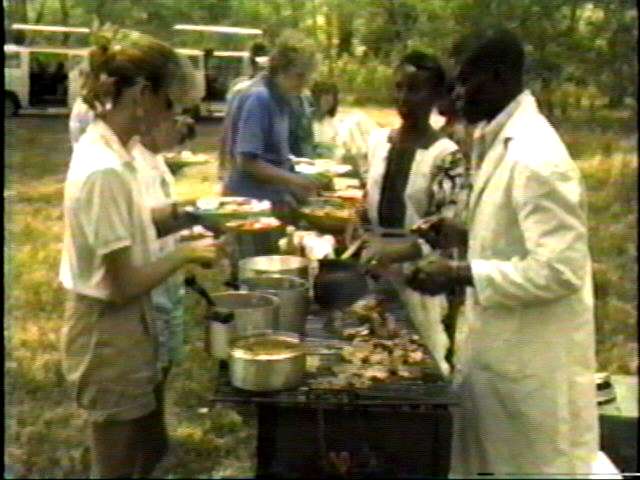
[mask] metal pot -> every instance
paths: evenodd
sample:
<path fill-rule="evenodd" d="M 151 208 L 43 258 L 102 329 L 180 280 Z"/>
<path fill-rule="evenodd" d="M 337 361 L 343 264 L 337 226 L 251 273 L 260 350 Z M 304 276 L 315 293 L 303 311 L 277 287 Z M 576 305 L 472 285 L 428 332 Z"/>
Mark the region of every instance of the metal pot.
<path fill-rule="evenodd" d="M 215 304 L 215 309 L 219 315 L 232 314 L 232 332 L 233 336 L 241 336 L 250 334 L 257 331 L 274 330 L 279 314 L 279 306 L 280 302 L 278 298 L 273 296 L 262 293 L 250 292 L 225 292 L 211 295 L 211 297 Z"/>
<path fill-rule="evenodd" d="M 251 277 L 276 274 L 293 276 L 309 282 L 309 269 L 310 263 L 309 259 L 303 257 L 283 255 L 269 255 L 247 258 L 239 261 L 239 280 Z"/>
<path fill-rule="evenodd" d="M 278 242 L 285 234 L 285 228 L 283 226 L 259 231 L 229 230 L 231 240 L 235 246 L 238 259 L 244 259 L 259 256 L 277 254 L 279 251 L 278 246 Z"/>
<path fill-rule="evenodd" d="M 263 335 L 250 337 L 242 340 L 236 341 L 230 353 L 230 378 L 233 386 L 246 390 L 261 392 L 274 391 L 298 387 L 302 382 L 306 366 L 306 357 L 298 341 L 290 337 L 282 335 Z M 266 343 L 270 347 L 278 346 L 272 349 L 272 354 L 258 353 Z"/>
<path fill-rule="evenodd" d="M 276 323 L 276 329 L 285 332 L 292 332 L 298 334 L 304 334 L 305 330 L 305 325 L 309 304 L 309 286 L 308 282 L 292 276 L 278 275 L 271 275 L 242 279 L 241 285 L 251 291 L 260 292 L 275 296 L 280 300 L 279 317 Z"/>
<path fill-rule="evenodd" d="M 228 360 L 230 348 L 234 337 L 233 312 L 225 316 L 221 316 L 216 314 L 207 317 L 207 326 L 208 352 L 215 358 L 219 360 Z"/>
<path fill-rule="evenodd" d="M 306 354 L 313 354 L 321 355 L 326 354 L 335 355 L 336 352 L 315 349 L 301 342 L 297 335 L 284 332 L 262 332 L 240 339 L 236 340 L 231 350 L 229 363 L 231 384 L 237 388 L 258 392 L 268 392 L 296 388 L 303 383 L 306 366 Z"/>
<path fill-rule="evenodd" d="M 369 286 L 367 278 L 368 273 L 366 267 L 353 260 L 331 259 L 323 259 L 319 261 L 319 271 L 315 278 L 313 289 L 315 302 L 321 307 L 329 309 L 342 309 L 347 308 L 369 293 Z"/>

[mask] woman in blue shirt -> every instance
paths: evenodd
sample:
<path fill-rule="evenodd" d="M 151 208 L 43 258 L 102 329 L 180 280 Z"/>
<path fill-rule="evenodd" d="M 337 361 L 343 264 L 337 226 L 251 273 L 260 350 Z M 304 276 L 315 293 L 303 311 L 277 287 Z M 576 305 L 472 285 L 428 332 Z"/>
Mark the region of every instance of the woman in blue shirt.
<path fill-rule="evenodd" d="M 275 211 L 286 211 L 296 206 L 318 190 L 319 186 L 311 180 L 300 174 L 296 173 L 290 158 L 289 137 L 291 109 L 291 98 L 301 94 L 316 66 L 315 52 L 308 41 L 297 34 L 290 32 L 282 36 L 270 57 L 268 72 L 256 79 L 255 84 L 238 98 L 231 113 L 230 149 L 234 162 L 232 172 L 224 187 L 227 194 L 271 200 Z"/>

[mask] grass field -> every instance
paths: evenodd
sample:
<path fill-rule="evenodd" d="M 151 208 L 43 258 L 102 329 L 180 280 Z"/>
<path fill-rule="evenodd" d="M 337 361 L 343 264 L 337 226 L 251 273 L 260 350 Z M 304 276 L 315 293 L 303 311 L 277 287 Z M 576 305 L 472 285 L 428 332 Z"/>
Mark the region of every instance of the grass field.
<path fill-rule="evenodd" d="M 60 371 L 58 350 L 64 294 L 57 280 L 62 230 L 62 190 L 67 158 L 59 155 L 55 159 L 37 137 L 41 132 L 28 130 L 28 123 L 19 123 L 5 130 L 5 138 L 13 141 L 6 155 L 5 214 L 5 462 L 14 477 L 51 478 L 83 478 L 89 473 L 89 458 L 85 443 L 85 417 L 75 409 Z M 613 120 L 610 127 L 599 128 L 582 121 L 559 129 L 583 173 L 588 192 L 591 242 L 597 295 L 598 358 L 600 369 L 615 373 L 635 373 L 637 369 L 637 223 L 637 160 L 633 120 Z M 199 299 L 190 295 L 187 299 L 187 352 L 184 362 L 172 371 L 168 387 L 168 413 L 172 444 L 169 456 L 158 471 L 158 476 L 168 478 L 247 477 L 254 473 L 255 420 L 250 410 L 242 411 L 208 404 L 207 398 L 214 381 L 213 366 L 203 352 L 202 328 L 199 319 L 204 307 Z M 210 166 L 188 168 L 178 179 L 178 194 L 184 196 L 210 192 L 216 170 Z M 201 271 L 197 274 L 214 290 L 221 288 L 214 272 Z M 52 142 L 66 142 L 66 128 L 63 124 L 47 134 Z M 380 123 L 392 122 L 386 110 L 369 109 Z M 203 142 L 193 148 L 197 151 L 206 146 Z"/>

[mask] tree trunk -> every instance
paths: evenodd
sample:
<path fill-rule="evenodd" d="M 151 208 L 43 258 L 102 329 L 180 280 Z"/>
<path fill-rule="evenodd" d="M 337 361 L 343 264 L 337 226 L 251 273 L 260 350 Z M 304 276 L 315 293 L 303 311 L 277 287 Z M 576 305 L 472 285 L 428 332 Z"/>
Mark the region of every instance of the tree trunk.
<path fill-rule="evenodd" d="M 569 22 L 567 28 L 567 32 L 566 34 L 569 39 L 575 34 L 577 27 L 577 23 L 578 15 L 577 17 L 578 8 L 578 4 L 579 0 L 573 0 L 570 7 Z"/>
<path fill-rule="evenodd" d="M 352 12 L 343 12 L 337 14 L 338 37 L 337 54 L 338 58 L 340 58 L 344 55 L 352 55 L 353 51 L 353 41 L 354 33 L 353 26 L 354 16 Z"/>
<path fill-rule="evenodd" d="M 38 24 L 42 23 L 43 18 L 45 13 L 46 0 L 41 0 L 36 16 L 33 23 Z"/>
<path fill-rule="evenodd" d="M 329 78 L 333 80 L 335 77 L 335 65 L 334 42 L 335 17 L 332 11 L 331 5 L 327 5 L 327 8 L 325 12 L 326 43 L 327 48 L 326 52 L 328 60 L 328 72 Z"/>
<path fill-rule="evenodd" d="M 61 13 L 62 26 L 68 26 L 69 18 L 69 12 L 68 5 L 66 0 L 59 0 L 59 4 Z M 62 44 L 67 47 L 70 38 L 69 33 L 63 33 Z"/>
<path fill-rule="evenodd" d="M 314 35 L 314 39 L 318 42 L 318 32 L 317 11 L 317 5 L 316 0 L 311 0 L 311 8 L 312 22 Z"/>
<path fill-rule="evenodd" d="M 398 17 L 396 9 L 396 4 L 395 0 L 388 0 L 387 13 L 393 33 L 395 47 L 401 44 L 403 40 L 403 36 L 401 30 L 398 20 L 397 16 Z"/>
<path fill-rule="evenodd" d="M 7 13 L 12 12 L 13 20 L 9 23 L 29 23 L 28 19 L 27 4 L 27 0 L 14 0 L 12 9 L 7 9 Z M 9 36 L 15 44 L 22 45 L 26 43 L 26 35 L 24 31 L 16 30 L 7 30 Z"/>

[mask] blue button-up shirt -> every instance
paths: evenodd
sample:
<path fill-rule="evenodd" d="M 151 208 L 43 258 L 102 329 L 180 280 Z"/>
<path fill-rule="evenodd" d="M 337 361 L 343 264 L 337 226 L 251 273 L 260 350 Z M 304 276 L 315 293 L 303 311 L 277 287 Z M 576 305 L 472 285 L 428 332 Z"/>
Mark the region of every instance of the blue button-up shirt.
<path fill-rule="evenodd" d="M 289 126 L 290 108 L 287 98 L 264 76 L 257 79 L 250 89 L 240 94 L 231 101 L 229 114 L 231 118 L 230 127 L 230 151 L 236 162 L 226 185 L 226 190 L 233 195 L 269 200 L 280 204 L 289 193 L 289 188 L 267 184 L 259 181 L 250 174 L 240 169 L 238 165 L 240 156 L 256 158 L 277 167 L 290 171 L 294 171 L 293 165 L 289 158 Z"/>

